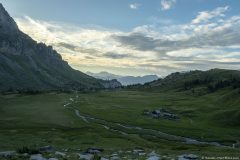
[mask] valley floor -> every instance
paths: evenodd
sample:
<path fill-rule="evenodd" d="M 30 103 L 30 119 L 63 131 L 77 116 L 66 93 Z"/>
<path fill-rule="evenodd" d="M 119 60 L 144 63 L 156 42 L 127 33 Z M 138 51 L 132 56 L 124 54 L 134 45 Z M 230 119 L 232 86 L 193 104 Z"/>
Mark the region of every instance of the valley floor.
<path fill-rule="evenodd" d="M 0 95 L 0 151 L 13 150 L 17 150 L 25 146 L 38 148 L 49 145 L 53 146 L 59 150 L 67 149 L 72 154 L 76 152 L 80 153 L 85 151 L 88 147 L 96 147 L 105 149 L 102 154 L 109 155 L 120 151 L 124 153 L 139 148 L 144 149 L 146 155 L 154 151 L 162 156 L 173 158 L 182 154 L 194 154 L 200 156 L 240 156 L 240 151 L 237 147 L 240 140 L 240 131 L 238 110 L 240 102 L 239 97 L 234 91 L 230 92 L 221 91 L 214 93 L 201 96 L 197 96 L 184 92 L 158 92 L 125 90 L 118 90 L 114 91 L 103 91 L 88 93 L 49 93 L 33 95 Z M 143 114 L 143 110 L 154 110 L 163 108 L 180 117 L 179 121 L 160 118 L 154 118 Z"/>

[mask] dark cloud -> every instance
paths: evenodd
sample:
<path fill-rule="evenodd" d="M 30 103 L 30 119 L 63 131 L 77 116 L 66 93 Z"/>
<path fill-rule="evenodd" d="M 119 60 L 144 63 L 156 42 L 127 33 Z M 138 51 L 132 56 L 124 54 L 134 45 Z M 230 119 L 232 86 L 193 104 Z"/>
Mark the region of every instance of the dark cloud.
<path fill-rule="evenodd" d="M 210 32 L 200 34 L 200 33 L 190 36 L 186 39 L 173 40 L 163 39 L 156 39 L 148 36 L 141 33 L 131 33 L 127 35 L 113 35 L 112 38 L 119 42 L 122 46 L 126 46 L 142 51 L 154 51 L 158 53 L 162 56 L 166 55 L 166 53 L 170 51 L 174 51 L 191 48 L 217 47 L 225 47 L 233 45 L 240 45 L 240 34 L 239 30 L 240 26 L 239 24 L 236 24 L 236 25 L 228 27 L 224 27 L 209 31 Z"/>
<path fill-rule="evenodd" d="M 179 68 L 169 65 L 165 65 L 157 64 L 147 63 L 145 64 L 140 64 L 137 66 L 149 68 L 153 68 L 163 70 L 175 70 Z"/>
<path fill-rule="evenodd" d="M 78 47 L 74 45 L 68 43 L 60 42 L 61 43 L 57 43 L 56 46 L 62 47 L 75 51 L 75 49 Z"/>
<path fill-rule="evenodd" d="M 215 61 L 211 63 L 226 65 L 229 65 L 240 66 L 240 62 L 223 62 Z"/>
<path fill-rule="evenodd" d="M 56 45 L 59 47 L 63 47 L 75 52 L 86 53 L 87 53 L 92 56 L 84 56 L 87 59 L 94 59 L 96 58 L 92 57 L 93 56 L 98 57 L 104 57 L 114 59 L 121 59 L 128 58 L 132 58 L 135 56 L 128 54 L 121 54 L 113 52 L 109 52 L 101 54 L 98 53 L 102 53 L 101 52 L 95 49 L 87 48 L 83 48 L 70 44 L 61 42 Z"/>
<path fill-rule="evenodd" d="M 135 49 L 143 51 L 154 50 L 154 49 L 156 46 L 156 42 L 153 38 L 149 37 L 147 37 L 147 36 L 140 33 L 133 33 L 129 35 L 124 36 L 126 35 L 113 35 L 112 38 L 116 40 L 122 44 L 123 45 L 129 46 Z"/>
<path fill-rule="evenodd" d="M 86 60 L 87 59 L 92 59 L 90 60 L 95 59 L 95 57 L 89 56 L 84 56 Z"/>
<path fill-rule="evenodd" d="M 76 52 L 84 53 L 88 53 L 94 55 L 98 54 L 100 51 L 97 50 L 92 48 L 85 48 L 77 46 L 72 44 L 61 42 L 62 43 L 58 43 L 54 46 L 62 47 L 70 50 Z"/>
<path fill-rule="evenodd" d="M 240 62 L 223 62 L 219 61 L 203 60 L 196 60 L 192 62 L 180 62 L 174 63 L 180 67 L 178 68 L 183 68 L 185 70 L 190 68 L 192 69 L 207 70 L 213 68 L 228 68 L 230 69 L 235 68 L 239 68 L 240 66 Z"/>
<path fill-rule="evenodd" d="M 103 53 L 103 57 L 105 57 L 113 59 L 121 59 L 133 57 L 132 55 L 126 54 L 120 54 L 112 52 L 108 52 L 104 54 Z"/>

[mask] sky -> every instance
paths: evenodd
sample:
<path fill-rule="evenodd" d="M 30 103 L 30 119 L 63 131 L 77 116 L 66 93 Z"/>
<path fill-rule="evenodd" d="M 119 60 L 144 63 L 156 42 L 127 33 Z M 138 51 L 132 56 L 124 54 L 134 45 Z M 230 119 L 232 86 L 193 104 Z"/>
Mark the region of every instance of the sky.
<path fill-rule="evenodd" d="M 173 72 L 195 70 L 206 70 L 214 68 L 236 69 L 240 70 L 240 0 L 20 0 L 0 0 L 6 9 L 16 22 L 21 30 L 29 35 L 38 42 L 43 42 L 48 45 L 52 45 L 73 68 L 86 72 L 95 72 L 105 71 L 120 75 L 137 75 L 156 74 L 160 76 L 165 76 Z"/>

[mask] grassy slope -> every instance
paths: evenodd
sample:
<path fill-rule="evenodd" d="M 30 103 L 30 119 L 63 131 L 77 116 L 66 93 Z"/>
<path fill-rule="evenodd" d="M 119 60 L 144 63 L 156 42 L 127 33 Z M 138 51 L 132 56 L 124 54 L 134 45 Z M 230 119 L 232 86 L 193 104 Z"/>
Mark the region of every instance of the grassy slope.
<path fill-rule="evenodd" d="M 73 111 L 65 109 L 62 105 L 74 94 L 60 94 L 50 93 L 52 94 L 28 95 L 14 95 L 0 96 L 0 133 L 0 149 L 10 149 L 19 147 L 25 145 L 36 145 L 40 146 L 50 144 L 62 148 L 79 148 L 83 149 L 87 147 L 98 146 L 109 149 L 123 149 L 132 148 L 139 146 L 157 150 L 164 153 L 175 153 L 198 152 L 208 154 L 238 154 L 239 151 L 227 150 L 206 146 L 199 147 L 192 145 L 185 145 L 181 143 L 171 142 L 165 140 L 141 136 L 133 134 L 126 136 L 105 130 L 99 125 L 85 123 L 74 115 Z M 226 123 L 226 119 L 217 119 L 222 116 L 224 112 L 233 111 L 238 111 L 239 101 L 238 95 L 223 90 L 206 96 L 196 97 L 187 93 L 170 93 L 128 91 L 125 90 L 121 91 L 108 91 L 84 94 L 79 94 L 80 101 L 74 105 L 83 113 L 114 122 L 118 122 L 156 129 L 173 134 L 196 138 L 202 140 L 217 141 L 230 144 L 240 139 L 240 127 L 234 123 L 230 125 Z M 142 116 L 143 109 L 151 109 L 163 107 L 173 111 L 182 117 L 180 122 L 164 120 L 157 120 Z"/>

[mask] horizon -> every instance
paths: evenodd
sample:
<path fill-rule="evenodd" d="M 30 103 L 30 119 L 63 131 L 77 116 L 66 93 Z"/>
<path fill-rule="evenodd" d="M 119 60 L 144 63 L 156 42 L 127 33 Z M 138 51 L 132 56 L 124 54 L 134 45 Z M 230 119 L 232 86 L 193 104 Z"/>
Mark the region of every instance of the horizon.
<path fill-rule="evenodd" d="M 112 74 L 116 76 L 126 77 L 129 76 L 133 76 L 131 75 L 125 75 L 115 74 L 107 71 L 93 72 L 87 71 L 83 73 L 90 75 L 88 74 L 102 74 L 100 73 Z M 161 78 L 161 76 L 156 74 L 144 74 L 146 75 L 141 75 L 134 76 L 132 77 L 137 77 L 152 76 L 158 76 L 156 77 Z"/>
<path fill-rule="evenodd" d="M 128 1 L 126 0 L 119 2 L 107 0 L 101 2 L 92 0 L 88 1 L 82 0 L 78 1 L 74 0 L 69 3 L 62 5 L 61 2 L 54 0 L 50 2 L 21 0 L 21 2 L 14 0 L 8 1 L 4 0 L 0 0 L 0 2 L 14 19 L 21 30 L 30 36 L 35 40 L 50 45 L 62 55 L 63 59 L 67 61 L 73 68 L 86 73 L 87 71 L 97 73 L 104 71 L 118 75 L 130 75 L 134 76 L 153 75 L 163 77 L 173 72 L 178 72 L 194 70 L 206 70 L 217 68 L 239 70 L 240 66 L 240 34 L 238 30 L 240 26 L 240 12 L 238 8 L 240 1 L 224 1 L 214 0 L 210 2 L 203 0 L 192 1 L 188 0 L 155 0 L 149 3 L 143 0 Z"/>
<path fill-rule="evenodd" d="M 176 72 L 172 72 L 164 76 L 159 75 L 155 74 L 151 74 L 137 75 L 136 76 L 130 75 L 125 75 L 115 74 L 107 71 L 103 71 L 97 72 L 85 71 L 87 72 L 83 72 L 88 75 L 91 74 L 96 74 L 103 73 L 112 74 L 118 76 L 126 77 L 129 76 L 137 77 L 152 76 L 157 76 L 159 78 L 164 78 L 169 75 L 173 73 L 177 73 L 177 70 Z M 220 68 L 211 68 L 207 70 L 196 70 L 198 69 L 194 70 L 188 70 L 178 72 L 180 73 L 184 73 L 196 71 L 201 71 L 205 72 L 203 71 L 218 70 L 228 70 L 230 69 Z M 231 71 L 240 71 L 240 69 L 231 69 Z"/>

